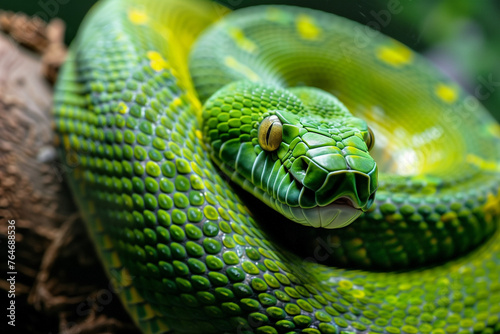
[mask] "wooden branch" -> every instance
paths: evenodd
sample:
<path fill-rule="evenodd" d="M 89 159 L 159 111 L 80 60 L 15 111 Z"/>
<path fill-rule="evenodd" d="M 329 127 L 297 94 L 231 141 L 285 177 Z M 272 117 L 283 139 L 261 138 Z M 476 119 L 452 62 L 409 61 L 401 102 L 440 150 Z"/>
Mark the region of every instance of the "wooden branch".
<path fill-rule="evenodd" d="M 8 220 L 15 220 L 16 234 L 16 331 L 35 333 L 139 333 L 110 288 L 108 279 L 104 273 L 62 178 L 69 167 L 58 159 L 53 143 L 51 109 L 53 90 L 52 86 L 66 54 L 66 49 L 63 40 L 65 26 L 61 20 L 54 20 L 47 24 L 39 19 L 20 14 L 0 12 L 0 60 L 0 222 L 1 230 L 0 239 L 5 242 Z M 11 286 L 2 279 L 0 287 L 4 294 Z M 7 261 L 1 261 L 0 268 L 3 274 L 7 272 Z M 102 293 L 110 298 L 103 303 Z"/>

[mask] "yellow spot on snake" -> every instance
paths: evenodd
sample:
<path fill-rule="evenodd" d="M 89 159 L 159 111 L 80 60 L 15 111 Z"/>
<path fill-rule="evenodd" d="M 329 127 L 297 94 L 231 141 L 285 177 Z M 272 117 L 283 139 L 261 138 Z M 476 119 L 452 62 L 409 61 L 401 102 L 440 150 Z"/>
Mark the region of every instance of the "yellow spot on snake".
<path fill-rule="evenodd" d="M 123 264 L 122 263 L 117 252 L 113 251 L 112 253 L 111 251 L 111 258 L 110 256 L 112 268 L 118 269 L 118 268 L 122 267 Z"/>
<path fill-rule="evenodd" d="M 353 285 L 352 282 L 346 280 L 342 280 L 338 282 L 340 287 L 345 289 L 348 290 L 352 289 Z"/>
<path fill-rule="evenodd" d="M 440 286 L 445 286 L 445 287 L 450 285 L 450 280 L 447 278 L 441 278 L 436 281 L 436 283 Z"/>
<path fill-rule="evenodd" d="M 479 156 L 472 154 L 468 154 L 466 158 L 466 162 L 467 162 L 478 167 L 482 170 L 487 171 L 494 171 L 500 172 L 500 161 L 486 160 Z"/>
<path fill-rule="evenodd" d="M 457 214 L 454 212 L 445 212 L 441 217 L 441 221 L 445 223 L 450 223 L 454 220 L 457 219 Z"/>
<path fill-rule="evenodd" d="M 296 22 L 296 28 L 301 38 L 311 40 L 317 40 L 321 32 L 321 29 L 315 23 L 313 18 L 307 15 L 299 15 Z"/>
<path fill-rule="evenodd" d="M 451 104 L 457 100 L 458 94 L 456 88 L 445 84 L 438 84 L 435 89 L 435 94 L 443 101 L 449 104 Z"/>
<path fill-rule="evenodd" d="M 161 54 L 156 51 L 147 51 L 147 56 L 150 61 L 150 65 L 152 69 L 156 71 L 160 71 L 169 67 L 167 62 L 164 59 Z"/>
<path fill-rule="evenodd" d="M 200 140 L 202 140 L 203 136 L 202 137 L 202 132 L 200 130 L 196 130 L 195 133 L 196 137 Z"/>
<path fill-rule="evenodd" d="M 158 332 L 167 332 L 171 329 L 163 322 L 157 322 L 158 328 Z M 159 317 L 164 315 L 158 314 L 158 316 L 160 316 Z"/>
<path fill-rule="evenodd" d="M 496 196 L 491 193 L 488 194 L 486 203 L 485 203 L 483 208 L 485 213 L 485 220 L 489 222 L 491 222 L 492 221 L 494 217 L 496 217 L 500 216 L 500 189 L 497 189 L 497 191 L 498 195 Z"/>
<path fill-rule="evenodd" d="M 136 304 L 145 302 L 141 295 L 135 287 L 131 286 L 128 291 L 128 295 L 127 302 L 131 304 Z"/>
<path fill-rule="evenodd" d="M 400 67 L 407 64 L 411 62 L 413 58 L 412 50 L 400 43 L 396 42 L 393 46 L 387 46 L 385 45 L 378 48 L 376 52 L 376 56 L 381 60 L 386 63 L 395 67 Z"/>
<path fill-rule="evenodd" d="M 253 81 L 257 81 L 259 80 L 259 76 L 249 68 L 246 66 L 237 61 L 234 57 L 229 56 L 225 58 L 225 65 L 234 70 L 246 76 L 249 80 Z"/>
<path fill-rule="evenodd" d="M 495 137 L 500 139 L 500 125 L 496 123 L 491 123 L 487 128 L 488 132 L 491 134 Z"/>
<path fill-rule="evenodd" d="M 155 314 L 154 310 L 150 304 L 146 303 L 145 305 L 144 303 L 144 313 L 142 317 L 142 319 L 152 319 L 155 315 Z"/>
<path fill-rule="evenodd" d="M 63 137 L 63 145 L 66 151 L 69 151 L 71 148 L 70 139 L 69 141 L 69 136 L 66 134 L 64 134 Z"/>
<path fill-rule="evenodd" d="M 142 10 L 134 8 L 128 10 L 128 17 L 131 22 L 136 25 L 142 25 L 146 24 L 149 20 L 149 18 L 146 13 Z"/>
<path fill-rule="evenodd" d="M 112 271 L 111 274 L 111 279 L 115 282 L 115 286 L 122 288 L 122 287 L 126 287 L 131 286 L 133 282 L 133 278 L 130 274 L 128 270 L 126 268 L 122 268 L 121 270 Z M 123 292 L 125 290 L 123 289 L 118 289 Z"/>
<path fill-rule="evenodd" d="M 238 28 L 234 27 L 229 30 L 229 32 L 230 36 L 235 40 L 238 46 L 239 47 L 244 50 L 250 53 L 252 53 L 256 51 L 257 47 L 257 45 L 252 41 L 245 36 L 243 31 Z"/>
<path fill-rule="evenodd" d="M 153 60 L 163 60 L 163 59 L 162 55 L 159 52 L 155 51 L 148 51 L 147 54 L 148 59 Z"/>
<path fill-rule="evenodd" d="M 118 105 L 118 112 L 122 114 L 123 114 L 127 113 L 128 109 L 127 105 L 123 102 L 120 102 Z"/>
<path fill-rule="evenodd" d="M 150 63 L 151 68 L 156 71 L 160 71 L 167 68 L 168 67 L 166 62 L 161 60 L 151 60 Z"/>
<path fill-rule="evenodd" d="M 177 107 L 181 105 L 182 105 L 182 101 L 180 97 L 178 97 L 174 99 L 172 103 L 173 105 Z"/>
<path fill-rule="evenodd" d="M 108 250 L 113 248 L 113 243 L 109 235 L 103 235 L 101 241 L 101 245 L 104 249 Z"/>
<path fill-rule="evenodd" d="M 356 298 L 360 299 L 365 297 L 365 292 L 362 290 L 353 290 L 352 292 L 352 296 Z"/>

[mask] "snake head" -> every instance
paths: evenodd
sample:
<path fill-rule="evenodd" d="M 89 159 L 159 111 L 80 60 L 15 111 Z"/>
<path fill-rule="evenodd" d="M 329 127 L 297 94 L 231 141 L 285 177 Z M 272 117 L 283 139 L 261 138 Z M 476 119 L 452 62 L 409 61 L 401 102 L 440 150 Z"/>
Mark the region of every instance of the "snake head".
<path fill-rule="evenodd" d="M 296 222 L 314 227 L 333 228 L 343 227 L 352 222 L 373 203 L 377 184 L 377 165 L 368 152 L 374 140 L 366 122 L 351 115 L 345 107 L 332 95 L 314 88 L 294 88 L 289 90 L 260 84 L 238 83 L 226 86 L 206 102 L 203 114 L 204 133 L 212 158 L 224 173 L 243 188 L 288 218 Z"/>

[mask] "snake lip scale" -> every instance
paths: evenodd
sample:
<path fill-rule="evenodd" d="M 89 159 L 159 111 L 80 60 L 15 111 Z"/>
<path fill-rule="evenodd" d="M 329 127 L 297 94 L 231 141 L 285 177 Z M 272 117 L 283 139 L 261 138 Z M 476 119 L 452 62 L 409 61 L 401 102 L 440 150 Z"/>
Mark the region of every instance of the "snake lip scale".
<path fill-rule="evenodd" d="M 500 126 L 476 100 L 405 45 L 336 15 L 310 9 L 288 6 L 256 6 L 230 12 L 208 0 L 103 0 L 88 13 L 72 45 L 57 82 L 53 113 L 62 161 L 79 161 L 66 179 L 107 273 L 128 312 L 143 333 L 314 333 L 388 333 L 393 334 L 500 333 Z M 371 37 L 359 44 L 358 31 L 365 31 Z"/>

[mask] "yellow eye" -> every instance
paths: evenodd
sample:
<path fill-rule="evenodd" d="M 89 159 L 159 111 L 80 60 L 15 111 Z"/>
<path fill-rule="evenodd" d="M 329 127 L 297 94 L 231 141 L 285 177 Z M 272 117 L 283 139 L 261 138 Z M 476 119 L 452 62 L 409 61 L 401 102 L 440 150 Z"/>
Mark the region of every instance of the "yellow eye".
<path fill-rule="evenodd" d="M 371 128 L 369 126 L 368 128 L 368 133 L 366 141 L 365 141 L 368 148 L 368 151 L 371 151 L 375 143 L 375 137 L 373 132 Z"/>
<path fill-rule="evenodd" d="M 258 131 L 258 140 L 259 144 L 264 150 L 269 151 L 275 151 L 279 147 L 282 140 L 282 124 L 278 117 L 274 115 L 267 117 L 263 119 L 259 126 Z"/>

